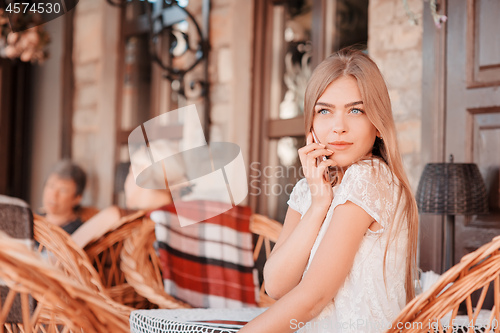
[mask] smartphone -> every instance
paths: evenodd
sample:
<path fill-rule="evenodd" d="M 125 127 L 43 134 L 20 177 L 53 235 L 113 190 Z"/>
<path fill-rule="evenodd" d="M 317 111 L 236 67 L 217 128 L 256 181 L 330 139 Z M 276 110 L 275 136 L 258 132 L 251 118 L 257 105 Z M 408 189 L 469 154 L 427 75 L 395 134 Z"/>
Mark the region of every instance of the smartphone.
<path fill-rule="evenodd" d="M 331 175 L 330 171 L 330 167 L 329 167 L 325 169 L 324 176 L 325 181 L 331 183 L 332 178 Z M 313 142 L 317 143 L 321 143 L 320 142 L 313 129 L 311 127 L 311 133 L 313 137 Z M 317 166 L 321 161 L 322 160 L 325 161 L 327 160 L 327 157 L 323 155 L 324 156 L 319 157 L 317 160 Z"/>
<path fill-rule="evenodd" d="M 313 129 L 311 129 L 311 131 L 313 138 L 313 142 L 317 143 L 321 143 L 320 142 L 315 133 Z M 322 158 L 323 161 L 327 160 L 327 157 L 323 155 Z"/>

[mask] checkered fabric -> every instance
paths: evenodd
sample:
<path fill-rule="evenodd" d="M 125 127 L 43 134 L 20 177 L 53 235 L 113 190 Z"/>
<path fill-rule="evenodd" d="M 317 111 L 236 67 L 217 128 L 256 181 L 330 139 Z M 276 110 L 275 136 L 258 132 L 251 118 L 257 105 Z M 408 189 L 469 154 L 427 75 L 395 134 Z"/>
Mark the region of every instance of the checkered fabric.
<path fill-rule="evenodd" d="M 165 206 L 158 210 L 151 212 L 150 216 L 152 220 L 156 222 L 156 234 L 158 250 L 164 281 L 165 289 L 167 293 L 195 307 L 208 308 L 224 307 L 230 308 L 253 307 L 257 305 L 256 301 L 257 285 L 254 271 L 252 235 L 249 229 L 249 220 L 251 213 L 250 207 L 236 206 L 219 215 L 205 219 L 209 211 L 220 208 L 224 203 L 205 201 L 191 201 L 180 203 L 184 206 L 177 210 L 173 204 Z M 183 217 L 192 220 L 193 224 L 181 228 L 177 216 L 176 211 L 185 212 Z"/>

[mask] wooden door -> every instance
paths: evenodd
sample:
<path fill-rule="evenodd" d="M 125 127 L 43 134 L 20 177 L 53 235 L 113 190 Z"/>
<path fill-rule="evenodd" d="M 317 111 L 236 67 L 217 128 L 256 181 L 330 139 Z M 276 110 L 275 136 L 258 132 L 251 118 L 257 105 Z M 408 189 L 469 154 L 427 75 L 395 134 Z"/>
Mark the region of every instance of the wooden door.
<path fill-rule="evenodd" d="M 29 202 L 30 174 L 31 165 L 30 160 L 32 136 L 32 116 L 28 96 L 30 96 L 29 88 L 31 64 L 4 59 L 0 58 L 0 194 L 3 194 L 20 198 Z"/>
<path fill-rule="evenodd" d="M 460 160 L 478 164 L 485 182 L 489 195 L 490 215 L 470 218 L 456 217 L 456 236 L 455 257 L 459 258 L 487 242 L 500 233 L 499 171 L 500 163 L 500 38 L 498 34 L 500 30 L 500 0 L 468 0 L 449 7 L 448 47 L 447 58 L 448 69 L 447 118 L 446 152 L 454 154 Z"/>
<path fill-rule="evenodd" d="M 453 154 L 457 162 L 463 161 L 477 164 L 485 181 L 489 197 L 490 214 L 484 216 L 466 217 L 456 216 L 456 227 L 455 257 L 457 261 L 464 255 L 474 250 L 500 233 L 499 184 L 500 152 L 500 38 L 498 34 L 500 30 L 500 0 L 462 0 L 450 2 L 449 11 L 447 47 L 447 81 L 445 155 Z"/>
<path fill-rule="evenodd" d="M 500 234 L 500 201 L 499 197 L 500 151 L 500 38 L 498 33 L 500 29 L 500 0 L 454 0 L 449 2 L 441 1 L 449 20 L 441 30 L 436 30 L 429 21 L 423 23 L 431 24 L 431 28 L 424 26 L 423 51 L 424 55 L 423 116 L 422 120 L 423 132 L 423 163 L 448 161 L 449 155 L 453 153 L 455 162 L 476 163 L 479 167 L 489 194 L 490 214 L 482 216 L 455 216 L 455 262 L 459 261 L 461 257 L 488 242 L 495 236 Z M 429 270 L 440 272 L 441 262 L 440 247 L 442 242 L 439 225 L 441 217 L 421 216 L 420 266 L 424 271 Z"/>

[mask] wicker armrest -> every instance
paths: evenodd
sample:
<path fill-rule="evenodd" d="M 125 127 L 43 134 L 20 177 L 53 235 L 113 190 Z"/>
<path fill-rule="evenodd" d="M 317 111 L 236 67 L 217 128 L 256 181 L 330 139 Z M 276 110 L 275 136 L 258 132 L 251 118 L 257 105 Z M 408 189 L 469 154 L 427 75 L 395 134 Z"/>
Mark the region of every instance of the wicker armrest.
<path fill-rule="evenodd" d="M 49 252 L 52 259 L 57 267 L 65 272 L 69 276 L 75 279 L 80 283 L 99 292 L 104 292 L 104 288 L 97 273 L 90 263 L 90 260 L 84 251 L 78 247 L 67 233 L 59 227 L 50 223 L 40 216 L 34 214 L 34 238 L 39 243 L 38 252 Z"/>
<path fill-rule="evenodd" d="M 86 246 L 85 250 L 92 264 L 96 269 L 107 293 L 116 301 L 131 307 L 139 309 L 144 309 L 157 308 L 156 304 L 151 302 L 130 285 L 128 279 L 122 271 L 120 254 L 124 245 L 124 241 L 137 232 L 149 219 L 145 217 L 145 212 L 141 211 L 121 218 L 118 228 L 110 231 Z"/>
<path fill-rule="evenodd" d="M 412 300 L 401 312 L 393 322 L 392 328 L 386 332 L 416 332 L 427 331 L 430 323 L 443 332 L 443 326 L 451 327 L 457 317 L 460 305 L 465 301 L 468 322 L 485 329 L 487 324 L 491 328 L 497 327 L 500 316 L 500 236 L 497 236 L 490 242 L 473 252 L 463 257 L 460 262 L 444 273 L 436 283 L 428 290 Z M 493 283 L 494 295 L 494 304 L 488 323 L 478 323 L 477 318 L 483 307 L 484 301 L 491 282 Z M 479 298 L 474 308 L 471 296 L 472 292 L 481 290 Z M 414 325 L 403 325 L 406 323 L 417 323 Z"/>

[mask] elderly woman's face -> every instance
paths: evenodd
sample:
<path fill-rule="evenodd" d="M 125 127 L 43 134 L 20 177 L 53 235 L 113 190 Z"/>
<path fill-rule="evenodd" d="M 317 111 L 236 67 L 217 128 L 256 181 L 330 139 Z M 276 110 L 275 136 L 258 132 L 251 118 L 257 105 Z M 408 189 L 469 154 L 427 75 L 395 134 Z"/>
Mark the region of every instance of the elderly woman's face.
<path fill-rule="evenodd" d="M 76 196 L 76 183 L 71 179 L 60 178 L 57 174 L 52 174 L 48 178 L 43 191 L 43 205 L 46 213 L 56 215 L 68 214 L 81 202 L 81 195 Z"/>

